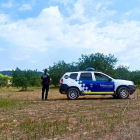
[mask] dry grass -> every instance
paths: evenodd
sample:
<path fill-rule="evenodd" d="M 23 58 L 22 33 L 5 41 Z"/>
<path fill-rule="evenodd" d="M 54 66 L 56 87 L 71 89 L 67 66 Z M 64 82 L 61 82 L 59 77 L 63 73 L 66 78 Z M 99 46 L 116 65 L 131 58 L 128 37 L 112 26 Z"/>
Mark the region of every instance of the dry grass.
<path fill-rule="evenodd" d="M 32 91 L 24 92 L 20 92 L 16 89 L 11 88 L 7 89 L 0 89 L 0 140 L 17 140 L 15 139 L 23 140 L 46 140 L 51 139 L 60 140 L 64 139 L 69 140 L 74 139 L 85 140 L 89 139 L 100 140 L 140 140 L 140 102 L 139 93 L 137 92 L 127 100 L 122 100 L 114 99 L 110 96 L 84 96 L 80 97 L 80 99 L 72 101 L 68 100 L 65 95 L 61 95 L 58 91 L 58 89 L 50 89 L 48 101 L 41 101 L 41 89 L 37 89 Z"/>

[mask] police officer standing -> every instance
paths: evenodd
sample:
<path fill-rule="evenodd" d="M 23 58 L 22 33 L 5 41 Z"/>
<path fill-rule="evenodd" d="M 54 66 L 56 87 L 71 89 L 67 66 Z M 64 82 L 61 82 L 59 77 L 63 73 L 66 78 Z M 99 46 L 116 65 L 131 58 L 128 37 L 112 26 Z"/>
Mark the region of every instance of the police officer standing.
<path fill-rule="evenodd" d="M 44 93 L 46 89 L 45 101 L 46 100 L 47 100 L 49 88 L 49 85 L 52 80 L 47 72 L 48 72 L 46 68 L 44 71 L 44 74 L 42 75 L 40 80 L 42 84 L 42 100 L 44 100 Z"/>

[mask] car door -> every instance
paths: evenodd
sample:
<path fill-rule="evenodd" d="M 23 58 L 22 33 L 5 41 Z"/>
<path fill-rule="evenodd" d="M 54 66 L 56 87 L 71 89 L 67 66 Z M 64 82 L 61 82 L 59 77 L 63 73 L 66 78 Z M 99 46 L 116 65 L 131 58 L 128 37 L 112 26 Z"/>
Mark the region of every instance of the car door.
<path fill-rule="evenodd" d="M 83 93 L 87 93 L 91 92 L 91 87 L 90 87 L 93 81 L 92 74 L 91 72 L 82 72 L 80 75 L 78 82 L 79 86 L 80 84 L 80 88 L 81 88 Z"/>
<path fill-rule="evenodd" d="M 114 92 L 115 85 L 114 84 L 113 80 L 107 76 L 101 73 L 96 73 L 95 71 L 94 75 L 95 77 L 95 81 L 93 83 L 92 93 L 93 92 L 105 94 L 113 94 Z"/>

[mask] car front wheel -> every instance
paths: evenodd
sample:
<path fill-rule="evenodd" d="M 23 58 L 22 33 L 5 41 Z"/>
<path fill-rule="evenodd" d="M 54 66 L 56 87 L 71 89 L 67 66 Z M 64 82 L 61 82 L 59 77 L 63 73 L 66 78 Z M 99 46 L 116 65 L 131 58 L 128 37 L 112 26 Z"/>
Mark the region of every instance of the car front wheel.
<path fill-rule="evenodd" d="M 71 88 L 67 91 L 67 95 L 68 99 L 73 100 L 78 99 L 79 95 L 79 91 L 75 88 Z"/>
<path fill-rule="evenodd" d="M 118 97 L 121 99 L 127 99 L 128 98 L 130 94 L 128 88 L 126 87 L 121 87 L 120 89 L 119 87 L 118 93 Z"/>

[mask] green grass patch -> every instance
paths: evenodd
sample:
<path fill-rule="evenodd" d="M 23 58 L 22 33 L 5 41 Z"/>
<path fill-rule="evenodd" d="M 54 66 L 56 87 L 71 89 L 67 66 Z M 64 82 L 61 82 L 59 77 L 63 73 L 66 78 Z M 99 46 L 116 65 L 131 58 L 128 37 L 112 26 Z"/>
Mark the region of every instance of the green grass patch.
<path fill-rule="evenodd" d="M 61 87 L 58 86 L 54 87 L 56 86 L 50 86 L 50 89 L 59 89 Z"/>
<path fill-rule="evenodd" d="M 41 120 L 36 120 L 28 119 L 20 123 L 19 127 L 23 134 L 22 134 L 25 139 L 37 139 L 43 137 L 54 137 L 56 135 L 61 135 L 66 133 L 70 131 L 68 128 L 69 125 L 68 118 L 64 119 L 66 120 L 55 120 L 51 121 Z"/>
<path fill-rule="evenodd" d="M 8 106 L 12 107 L 10 106 L 15 106 L 18 102 L 14 100 L 2 99 L 0 99 L 0 108 L 5 107 L 10 107 Z"/>
<path fill-rule="evenodd" d="M 36 104 L 34 102 L 30 101 L 24 101 L 16 100 L 4 99 L 0 99 L 0 109 L 10 109 L 15 108 L 20 110 L 21 109 L 25 106 L 26 106 L 30 104 Z"/>

